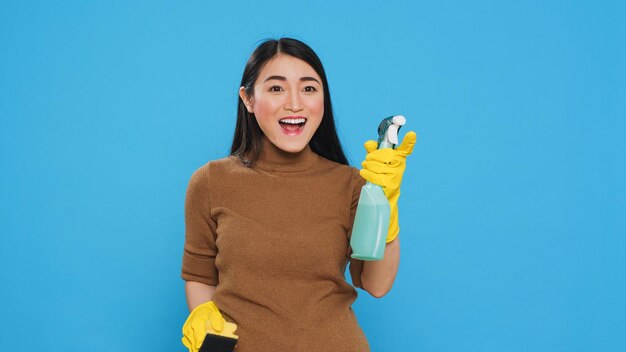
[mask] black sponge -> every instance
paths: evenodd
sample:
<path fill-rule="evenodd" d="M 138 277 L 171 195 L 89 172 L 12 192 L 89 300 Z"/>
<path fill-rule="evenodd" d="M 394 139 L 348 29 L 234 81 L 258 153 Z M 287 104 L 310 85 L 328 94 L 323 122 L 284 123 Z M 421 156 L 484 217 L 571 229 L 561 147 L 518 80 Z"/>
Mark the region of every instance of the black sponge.
<path fill-rule="evenodd" d="M 217 335 L 207 334 L 204 341 L 199 350 L 199 352 L 232 352 L 234 349 L 238 341 L 238 339 Z"/>

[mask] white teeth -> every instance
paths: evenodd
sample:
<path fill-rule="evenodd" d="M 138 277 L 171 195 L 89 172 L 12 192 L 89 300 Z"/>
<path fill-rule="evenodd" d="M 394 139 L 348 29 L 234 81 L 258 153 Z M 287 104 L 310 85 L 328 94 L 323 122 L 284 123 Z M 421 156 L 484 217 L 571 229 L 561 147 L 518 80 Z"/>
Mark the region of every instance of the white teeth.
<path fill-rule="evenodd" d="M 298 118 L 300 119 L 281 119 L 280 121 L 281 123 L 296 124 L 304 123 L 307 120 L 303 118 Z"/>

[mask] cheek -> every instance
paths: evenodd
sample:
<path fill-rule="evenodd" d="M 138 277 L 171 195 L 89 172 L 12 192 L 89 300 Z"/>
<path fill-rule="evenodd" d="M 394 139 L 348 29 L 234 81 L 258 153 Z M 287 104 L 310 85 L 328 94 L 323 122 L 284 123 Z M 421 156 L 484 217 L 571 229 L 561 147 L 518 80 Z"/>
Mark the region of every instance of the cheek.
<path fill-rule="evenodd" d="M 260 98 L 261 99 L 256 100 L 253 107 L 254 113 L 258 120 L 266 120 L 273 119 L 276 112 L 280 107 L 280 104 L 273 100 Z"/>
<path fill-rule="evenodd" d="M 324 111 L 324 102 L 323 97 L 320 97 L 309 102 L 308 107 L 312 115 L 319 116 L 320 120 L 323 115 Z"/>

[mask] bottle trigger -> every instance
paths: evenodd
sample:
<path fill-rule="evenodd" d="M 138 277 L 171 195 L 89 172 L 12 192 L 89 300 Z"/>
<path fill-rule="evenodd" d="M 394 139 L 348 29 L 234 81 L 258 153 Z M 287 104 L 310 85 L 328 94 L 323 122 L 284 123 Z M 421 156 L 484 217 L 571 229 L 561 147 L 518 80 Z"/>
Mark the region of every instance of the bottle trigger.
<path fill-rule="evenodd" d="M 399 126 L 395 124 L 393 124 L 388 127 L 387 136 L 388 141 L 395 146 L 396 145 L 398 144 L 398 130 Z"/>

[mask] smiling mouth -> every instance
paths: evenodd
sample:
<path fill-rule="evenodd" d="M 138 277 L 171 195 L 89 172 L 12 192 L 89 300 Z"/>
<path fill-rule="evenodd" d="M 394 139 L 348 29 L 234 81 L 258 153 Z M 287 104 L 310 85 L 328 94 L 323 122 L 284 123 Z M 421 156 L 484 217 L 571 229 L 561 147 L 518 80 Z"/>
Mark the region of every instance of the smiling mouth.
<path fill-rule="evenodd" d="M 286 131 L 289 132 L 297 132 L 303 129 L 308 119 L 304 118 L 284 118 L 279 121 L 280 126 Z"/>

